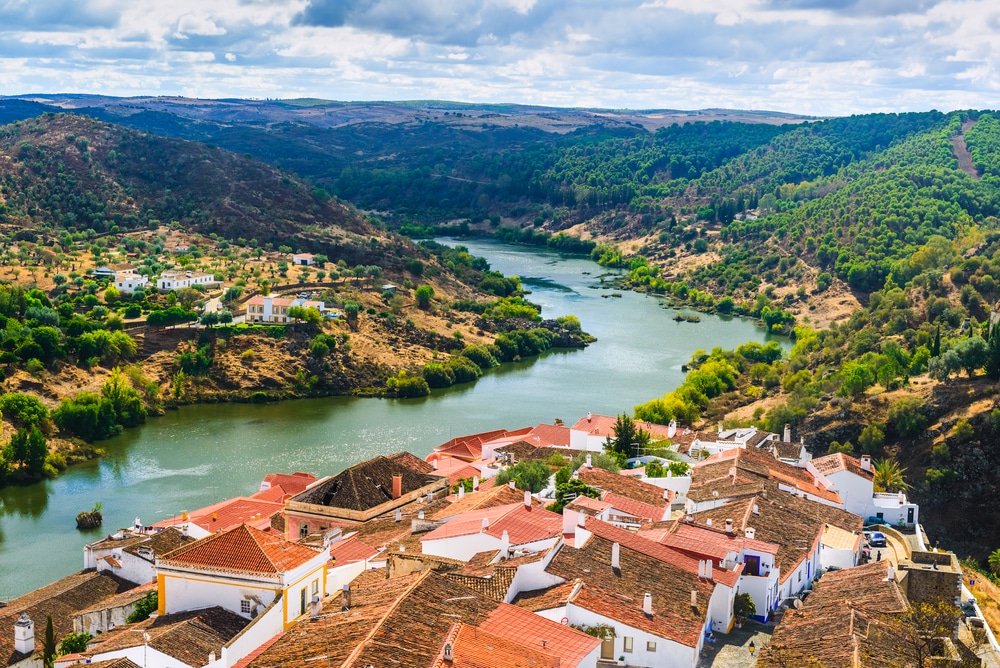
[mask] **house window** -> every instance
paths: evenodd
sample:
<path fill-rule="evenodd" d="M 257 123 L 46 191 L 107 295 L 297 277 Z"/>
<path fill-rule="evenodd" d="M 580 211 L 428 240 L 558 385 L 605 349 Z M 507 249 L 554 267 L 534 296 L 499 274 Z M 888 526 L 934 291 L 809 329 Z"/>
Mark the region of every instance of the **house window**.
<path fill-rule="evenodd" d="M 319 592 L 319 580 L 317 579 L 312 582 L 312 594 L 316 596 Z"/>
<path fill-rule="evenodd" d="M 656 642 L 648 641 L 647 642 L 647 646 L 646 651 L 649 652 L 656 652 Z"/>
<path fill-rule="evenodd" d="M 627 636 L 623 638 L 623 651 L 626 653 L 633 653 L 633 638 Z"/>
<path fill-rule="evenodd" d="M 800 582 L 801 582 L 801 571 L 799 571 L 797 581 Z"/>
<path fill-rule="evenodd" d="M 243 599 L 240 603 L 240 607 L 242 615 L 243 614 L 249 615 L 251 612 L 251 601 Z"/>
<path fill-rule="evenodd" d="M 307 609 L 307 588 L 302 588 L 300 591 L 300 614 L 305 614 Z"/>
<path fill-rule="evenodd" d="M 308 536 L 309 530 L 308 523 L 302 523 L 299 530 L 300 534 L 300 538 L 304 538 Z"/>

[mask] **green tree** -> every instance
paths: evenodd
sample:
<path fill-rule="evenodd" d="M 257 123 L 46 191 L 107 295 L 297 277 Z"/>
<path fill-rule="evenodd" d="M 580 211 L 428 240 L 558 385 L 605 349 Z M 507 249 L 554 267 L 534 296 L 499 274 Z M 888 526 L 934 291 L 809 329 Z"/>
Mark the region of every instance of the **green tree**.
<path fill-rule="evenodd" d="M 871 423 L 863 429 L 858 439 L 858 443 L 864 453 L 872 454 L 878 451 L 884 445 L 885 437 L 881 427 L 878 423 Z"/>
<path fill-rule="evenodd" d="M 558 513 L 562 513 L 564 507 L 574 499 L 579 496 L 586 496 L 592 498 L 600 498 L 600 491 L 588 485 L 578 478 L 570 478 L 565 484 L 556 486 L 556 501 L 550 505 L 548 509 Z"/>
<path fill-rule="evenodd" d="M 977 370 L 981 368 L 987 363 L 989 355 L 989 350 L 986 342 L 981 336 L 972 336 L 963 339 L 953 347 L 954 352 L 959 356 L 961 366 L 966 372 L 969 377 L 973 376 Z"/>
<path fill-rule="evenodd" d="M 85 631 L 79 634 L 73 633 L 69 634 L 62 639 L 59 645 L 59 655 L 61 656 L 69 654 L 78 653 L 85 651 L 89 642 L 94 637 L 88 632 Z"/>
<path fill-rule="evenodd" d="M 898 435 L 904 438 L 913 438 L 921 434 L 927 426 L 927 418 L 924 413 L 921 399 L 912 396 L 898 399 L 889 406 L 888 413 L 888 421 Z"/>
<path fill-rule="evenodd" d="M 137 623 L 148 619 L 150 615 L 158 609 L 158 595 L 156 591 L 150 591 L 142 598 L 136 602 L 133 612 L 126 617 L 126 622 L 130 624 Z"/>
<path fill-rule="evenodd" d="M 906 469 L 902 468 L 897 460 L 892 457 L 873 461 L 873 484 L 875 492 L 890 492 L 905 491 L 911 487 L 905 480 L 905 475 Z"/>
<path fill-rule="evenodd" d="M 415 290 L 415 297 L 419 308 L 426 310 L 429 306 L 434 295 L 434 288 L 429 285 L 422 285 Z"/>
<path fill-rule="evenodd" d="M 144 422 L 147 414 L 141 395 L 130 383 L 127 377 L 120 368 L 115 367 L 101 389 L 101 396 L 110 403 L 115 416 L 115 422 L 125 427 L 132 427 Z"/>
<path fill-rule="evenodd" d="M 346 301 L 343 306 L 343 310 L 348 321 L 352 326 L 357 323 L 357 322 L 361 308 L 361 304 L 356 301 Z"/>
<path fill-rule="evenodd" d="M 987 376 L 992 380 L 1000 380 L 1000 321 L 990 328 L 988 341 L 985 368 Z"/>
<path fill-rule="evenodd" d="M 990 553 L 988 557 L 988 564 L 991 571 L 995 576 L 1000 576 L 1000 548 L 999 548 Z"/>
<path fill-rule="evenodd" d="M 634 420 L 625 414 L 617 416 L 616 422 L 612 429 L 614 437 L 609 435 L 606 439 L 604 446 L 606 451 L 619 453 L 627 459 L 640 456 L 649 445 L 650 441 L 650 434 L 637 426 Z"/>
<path fill-rule="evenodd" d="M 514 466 L 500 471 L 496 477 L 495 485 L 499 486 L 507 484 L 513 479 L 517 488 L 523 490 L 529 490 L 533 493 L 538 493 L 547 486 L 551 473 L 549 468 L 540 461 L 522 461 Z"/>
<path fill-rule="evenodd" d="M 43 649 L 43 663 L 46 668 L 51 668 L 57 655 L 57 651 L 52 615 L 46 615 L 46 625 L 44 634 Z"/>

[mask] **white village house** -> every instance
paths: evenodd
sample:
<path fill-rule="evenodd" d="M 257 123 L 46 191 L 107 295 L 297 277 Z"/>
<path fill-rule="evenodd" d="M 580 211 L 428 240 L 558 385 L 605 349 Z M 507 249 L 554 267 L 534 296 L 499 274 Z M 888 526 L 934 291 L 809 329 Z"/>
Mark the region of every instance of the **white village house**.
<path fill-rule="evenodd" d="M 326 310 L 324 302 L 299 298 L 291 298 L 272 295 L 263 296 L 257 295 L 247 301 L 245 306 L 246 323 L 286 324 L 294 320 L 287 315 L 290 307 L 299 306 L 305 308 L 315 308 L 322 313 Z"/>
<path fill-rule="evenodd" d="M 192 287 L 196 285 L 208 285 L 218 283 L 213 275 L 201 272 L 187 271 L 163 271 L 157 283 L 157 288 L 162 291 L 172 291 Z"/>

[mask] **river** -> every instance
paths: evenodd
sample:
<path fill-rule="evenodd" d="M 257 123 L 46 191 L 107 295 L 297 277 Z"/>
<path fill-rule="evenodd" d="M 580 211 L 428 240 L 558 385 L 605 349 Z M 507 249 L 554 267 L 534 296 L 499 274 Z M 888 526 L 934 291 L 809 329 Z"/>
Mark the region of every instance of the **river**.
<path fill-rule="evenodd" d="M 74 467 L 54 479 L 28 487 L 0 489 L 0 600 L 8 600 L 81 568 L 83 545 L 118 527 L 130 525 L 136 516 L 147 524 L 236 495 L 253 493 L 267 472 L 307 471 L 323 477 L 371 456 L 407 450 L 422 457 L 453 436 L 500 428 L 518 428 L 560 418 L 571 424 L 589 411 L 601 414 L 631 412 L 634 405 L 672 390 L 684 379 L 681 367 L 696 349 L 731 348 L 749 340 L 766 341 L 767 334 L 748 320 L 702 315 L 700 323 L 676 322 L 656 298 L 625 291 L 620 298 L 604 298 L 611 292 L 594 287 L 604 269 L 584 258 L 568 258 L 552 252 L 477 240 L 463 243 L 504 274 L 521 276 L 533 302 L 542 305 L 545 318 L 573 313 L 598 341 L 584 350 L 550 351 L 537 358 L 492 370 L 476 383 L 434 392 L 428 399 L 396 400 L 342 397 L 291 401 L 268 405 L 228 404 L 186 406 L 101 444 L 106 456 Z M 105 518 L 104 529 L 86 533 L 75 530 L 75 515 L 101 501 Z"/>

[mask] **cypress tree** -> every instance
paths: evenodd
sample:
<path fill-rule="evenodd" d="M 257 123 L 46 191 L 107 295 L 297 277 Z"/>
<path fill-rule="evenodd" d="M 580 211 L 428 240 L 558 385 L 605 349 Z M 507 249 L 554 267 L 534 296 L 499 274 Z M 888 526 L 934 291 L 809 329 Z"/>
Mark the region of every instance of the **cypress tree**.
<path fill-rule="evenodd" d="M 936 330 L 935 337 L 932 346 L 931 353 L 932 357 L 936 357 L 940 355 L 940 324 L 938 324 Z"/>
<path fill-rule="evenodd" d="M 56 646 L 52 616 L 47 615 L 43 649 L 43 660 L 45 668 L 51 668 L 53 665 L 53 661 L 56 656 Z"/>

